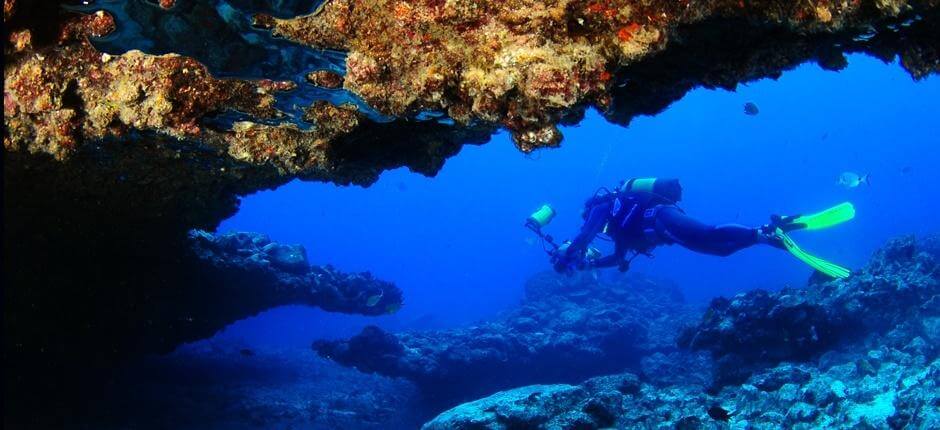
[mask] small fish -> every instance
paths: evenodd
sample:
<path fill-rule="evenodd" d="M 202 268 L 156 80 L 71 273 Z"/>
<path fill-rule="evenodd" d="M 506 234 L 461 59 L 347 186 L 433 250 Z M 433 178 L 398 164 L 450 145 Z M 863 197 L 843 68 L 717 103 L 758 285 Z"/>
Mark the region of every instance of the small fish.
<path fill-rule="evenodd" d="M 825 140 L 827 139 L 829 135 L 828 132 L 824 132 L 821 136 L 821 140 Z"/>
<path fill-rule="evenodd" d="M 746 115 L 753 116 L 757 115 L 760 112 L 758 107 L 755 103 L 751 102 L 748 102 L 744 104 L 744 112 Z"/>
<path fill-rule="evenodd" d="M 365 304 L 369 307 L 374 307 L 382 298 L 384 294 L 384 291 L 380 291 L 380 293 L 369 297 L 368 298 Z"/>
<path fill-rule="evenodd" d="M 902 175 L 906 175 L 911 173 L 913 170 L 914 169 L 910 166 L 905 166 L 899 169 L 899 170 Z"/>
<path fill-rule="evenodd" d="M 715 404 L 707 410 L 708 415 L 712 418 L 719 421 L 723 421 L 727 422 L 730 418 L 732 414 L 730 412 L 719 405 Z"/>
<path fill-rule="evenodd" d="M 241 349 L 239 352 L 242 356 L 249 357 L 255 356 L 256 355 L 254 351 L 250 349 L 246 348 L 245 349 Z"/>
<path fill-rule="evenodd" d="M 406 184 L 404 182 L 400 181 L 397 183 L 397 187 L 398 191 L 404 192 L 408 190 L 408 188 Z"/>
<path fill-rule="evenodd" d="M 856 173 L 852 172 L 844 172 L 839 176 L 838 183 L 846 188 L 855 188 L 864 183 L 865 184 L 870 186 L 870 175 L 868 174 L 860 175 Z"/>

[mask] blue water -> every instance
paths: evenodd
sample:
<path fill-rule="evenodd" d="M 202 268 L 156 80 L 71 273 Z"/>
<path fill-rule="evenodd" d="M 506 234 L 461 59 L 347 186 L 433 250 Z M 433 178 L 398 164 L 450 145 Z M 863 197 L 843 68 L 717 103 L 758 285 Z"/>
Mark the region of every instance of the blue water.
<path fill-rule="evenodd" d="M 370 323 L 393 329 L 451 326 L 489 317 L 519 302 L 527 278 L 550 268 L 545 255 L 521 223 L 542 203 L 551 203 L 560 213 L 547 230 L 558 238 L 571 237 L 579 228 L 581 203 L 600 186 L 613 186 L 623 178 L 650 176 L 681 178 L 685 192 L 682 208 L 705 222 L 759 225 L 767 222 L 769 214 L 811 212 L 848 200 L 858 207 L 856 220 L 828 231 L 796 233 L 793 238 L 813 253 L 850 267 L 860 266 L 887 238 L 938 231 L 940 164 L 940 127 L 934 105 L 940 98 L 940 80 L 935 76 L 915 83 L 900 67 L 863 56 L 851 56 L 849 68 L 837 74 L 807 63 L 775 80 L 763 80 L 740 86 L 736 92 L 697 89 L 656 117 L 639 117 L 627 128 L 611 125 L 593 111 L 579 125 L 563 129 L 565 140 L 562 148 L 523 155 L 515 149 L 506 133 L 497 134 L 487 145 L 466 147 L 432 179 L 401 169 L 384 173 L 378 183 L 366 189 L 296 181 L 278 189 L 245 197 L 237 215 L 222 224 L 218 230 L 264 231 L 277 241 L 304 244 L 314 265 L 329 263 L 345 271 L 369 271 L 402 287 L 406 305 L 397 315 L 379 318 L 350 317 L 298 306 L 276 309 L 229 327 L 216 338 L 256 345 L 307 345 L 314 338 L 348 336 Z M 751 289 L 804 285 L 812 270 L 783 251 L 759 246 L 725 258 L 702 255 L 677 247 L 656 249 L 655 259 L 637 258 L 631 270 L 677 282 L 692 302 Z M 836 183 L 843 170 L 871 174 L 871 185 L 847 190 Z M 743 104 L 753 102 L 761 108 L 757 117 L 743 114 Z"/>

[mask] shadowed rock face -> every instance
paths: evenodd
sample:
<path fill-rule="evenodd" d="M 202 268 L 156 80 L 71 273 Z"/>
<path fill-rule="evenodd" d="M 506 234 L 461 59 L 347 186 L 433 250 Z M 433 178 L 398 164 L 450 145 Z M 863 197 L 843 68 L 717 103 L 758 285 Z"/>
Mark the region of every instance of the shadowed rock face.
<path fill-rule="evenodd" d="M 299 245 L 286 245 L 271 241 L 268 237 L 254 233 L 231 233 L 216 235 L 202 231 L 192 231 L 190 235 L 193 251 L 199 261 L 210 267 L 203 271 L 209 279 L 218 277 L 217 285 L 231 290 L 229 301 L 248 303 L 253 312 L 243 312 L 236 318 L 229 318 L 226 323 L 267 309 L 286 304 L 305 304 L 319 307 L 327 311 L 359 314 L 372 316 L 393 313 L 402 306 L 402 292 L 391 283 L 375 279 L 368 273 L 351 275 L 340 272 L 329 266 L 312 266 L 308 263 L 305 249 Z M 231 306 L 220 306 L 226 312 L 238 315 L 236 309 Z"/>
<path fill-rule="evenodd" d="M 526 290 L 527 296 L 521 307 L 496 320 L 465 328 L 439 331 L 390 334 L 376 327 L 365 328 L 362 333 L 348 340 L 315 342 L 314 348 L 320 355 L 363 371 L 407 378 L 415 382 L 435 406 L 449 406 L 464 399 L 512 386 L 533 383 L 577 381 L 587 377 L 628 368 L 640 369 L 642 356 L 658 351 L 667 352 L 674 350 L 673 341 L 683 323 L 690 322 L 695 310 L 682 303 L 681 293 L 670 285 L 658 285 L 639 277 L 621 277 L 597 280 L 590 275 L 568 278 L 546 273 L 529 281 Z"/>
<path fill-rule="evenodd" d="M 690 329 L 680 342 L 711 351 L 719 365 L 718 374 L 709 375 L 708 366 L 685 366 L 682 376 L 669 380 L 647 381 L 630 374 L 596 377 L 578 385 L 536 385 L 500 392 L 446 411 L 424 425 L 425 430 L 449 429 L 656 428 L 845 428 L 936 428 L 940 423 L 937 405 L 940 400 L 940 295 L 935 236 L 917 245 L 912 238 L 895 239 L 878 252 L 864 270 L 845 281 L 811 285 L 802 291 L 790 289 L 776 293 L 754 292 L 712 304 L 699 326 Z M 646 356 L 650 368 L 673 367 L 689 361 L 680 354 Z M 735 373 L 728 363 L 742 367 Z M 714 383 L 707 383 L 710 376 L 718 378 Z"/>
<path fill-rule="evenodd" d="M 753 370 L 787 360 L 805 360 L 813 358 L 839 344 L 854 341 L 866 334 L 886 331 L 906 322 L 929 321 L 940 314 L 940 309 L 935 302 L 940 284 L 938 273 L 937 255 L 919 251 L 914 237 L 892 240 L 876 253 L 867 267 L 846 280 L 812 284 L 802 289 L 787 289 L 771 293 L 759 290 L 737 295 L 731 299 L 719 298 L 714 300 L 698 325 L 687 329 L 679 339 L 679 344 L 687 348 L 710 351 L 718 362 L 715 384 L 739 383 L 748 377 Z"/>
<path fill-rule="evenodd" d="M 500 126 L 510 129 L 522 151 L 559 144 L 556 124 L 577 122 L 588 107 L 597 107 L 609 120 L 626 125 L 636 114 L 655 114 L 696 86 L 734 87 L 738 82 L 774 75 L 811 59 L 835 70 L 844 64 L 843 52 L 866 52 L 887 60 L 898 57 L 915 78 L 938 70 L 937 0 L 864 0 L 857 2 L 758 2 L 714 1 L 641 4 L 633 1 L 507 2 L 411 2 L 331 0 L 315 15 L 278 19 L 258 17 L 257 24 L 314 50 L 326 46 L 348 51 L 342 87 L 365 103 L 339 103 L 329 92 L 310 97 L 307 74 L 326 68 L 338 73 L 336 51 L 293 76 L 218 74 L 236 49 L 192 51 L 189 57 L 160 52 L 101 52 L 93 42 L 128 27 L 108 12 L 68 13 L 57 2 L 4 0 L 4 342 L 11 369 L 48 369 L 48 380 L 85 371 L 87 365 L 61 362 L 63 355 L 106 368 L 116 356 L 142 351 L 165 350 L 182 340 L 210 334 L 232 314 L 198 327 L 189 324 L 187 306 L 215 298 L 211 283 L 191 273 L 211 273 L 190 249 L 190 228 L 213 229 L 236 210 L 238 197 L 298 178 L 364 185 L 374 182 L 383 170 L 404 166 L 431 176 L 466 143 L 484 143 Z M 152 17 L 190 7 L 211 24 L 198 32 L 176 29 L 175 40 L 199 40 L 192 35 L 233 33 L 208 31 L 224 17 L 207 3 L 161 0 L 163 10 L 144 0 L 133 0 Z M 39 387 L 24 376 L 4 387 L 28 398 L 22 387 Z M 167 327 L 165 315 L 183 318 Z M 335 76 L 321 85 L 339 85 Z"/>
<path fill-rule="evenodd" d="M 326 267 L 310 267 L 296 250 L 249 234 L 215 237 L 203 233 L 187 235 L 187 227 L 211 229 L 237 209 L 237 195 L 251 189 L 281 184 L 277 173 L 246 169 L 238 163 L 224 163 L 210 150 L 183 145 L 111 142 L 100 148 L 89 146 L 65 162 L 15 152 L 4 154 L 4 215 L 3 282 L 4 364 L 10 376 L 3 385 L 9 421 L 30 427 L 20 420 L 51 414 L 50 409 L 68 418 L 70 408 L 82 409 L 75 400 L 87 384 L 100 383 L 117 363 L 129 357 L 170 351 L 181 343 L 206 338 L 235 321 L 281 304 L 307 304 L 333 311 L 374 315 L 392 311 L 402 300 L 398 288 L 365 275 L 346 275 Z M 175 176 L 165 177 L 166 170 L 180 172 Z"/>

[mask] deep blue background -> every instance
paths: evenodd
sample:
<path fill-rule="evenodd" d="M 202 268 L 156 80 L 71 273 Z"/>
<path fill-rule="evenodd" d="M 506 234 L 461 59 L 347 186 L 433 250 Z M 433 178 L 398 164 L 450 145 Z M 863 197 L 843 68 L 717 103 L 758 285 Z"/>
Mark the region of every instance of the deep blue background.
<path fill-rule="evenodd" d="M 940 191 L 940 128 L 935 102 L 940 101 L 940 80 L 936 76 L 916 83 L 896 64 L 887 65 L 869 57 L 852 56 L 849 68 L 839 73 L 826 72 L 811 64 L 786 73 L 778 81 L 766 80 L 740 86 L 737 92 L 695 90 L 658 116 L 638 118 L 627 128 L 608 124 L 594 111 L 578 126 L 565 128 L 563 148 L 524 155 L 516 150 L 504 132 L 482 147 L 466 147 L 433 179 L 401 169 L 385 173 L 378 183 L 367 189 L 301 181 L 244 198 L 240 212 L 218 229 L 265 232 L 278 241 L 304 244 L 313 264 L 331 264 L 345 271 L 369 271 L 402 287 L 406 303 L 398 315 L 379 318 L 350 317 L 299 307 L 278 308 L 232 326 L 216 337 L 252 345 L 305 345 L 315 338 L 348 336 L 369 322 L 395 329 L 455 325 L 490 316 L 519 302 L 527 278 L 549 267 L 544 253 L 521 223 L 541 203 L 552 203 L 560 213 L 548 230 L 558 237 L 568 237 L 578 229 L 581 204 L 599 186 L 614 186 L 620 179 L 638 176 L 680 177 L 686 193 L 682 207 L 705 222 L 762 225 L 771 213 L 811 212 L 848 200 L 856 204 L 859 216 L 852 222 L 830 230 L 794 234 L 796 241 L 817 255 L 851 267 L 861 266 L 886 239 L 900 234 L 937 232 Z M 678 282 L 690 300 L 700 301 L 749 289 L 804 285 L 812 270 L 784 252 L 763 247 L 746 250 L 727 258 L 703 256 L 675 247 L 658 249 L 654 260 L 637 259 L 632 270 Z M 871 187 L 841 188 L 836 180 L 844 170 L 871 174 Z M 758 116 L 744 116 L 742 105 L 750 100 L 761 108 Z"/>

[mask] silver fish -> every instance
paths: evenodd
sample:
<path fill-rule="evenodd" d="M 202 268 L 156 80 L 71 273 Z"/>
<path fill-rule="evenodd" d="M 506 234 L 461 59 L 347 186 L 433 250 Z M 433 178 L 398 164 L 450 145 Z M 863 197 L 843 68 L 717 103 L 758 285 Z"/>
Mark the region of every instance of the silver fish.
<path fill-rule="evenodd" d="M 374 307 L 382 298 L 384 295 L 384 289 L 377 294 L 367 298 L 366 305 L 370 307 Z"/>
<path fill-rule="evenodd" d="M 838 183 L 842 186 L 848 188 L 855 188 L 862 184 L 870 185 L 870 175 L 868 174 L 860 175 L 856 173 L 852 172 L 844 172 L 839 176 Z"/>

